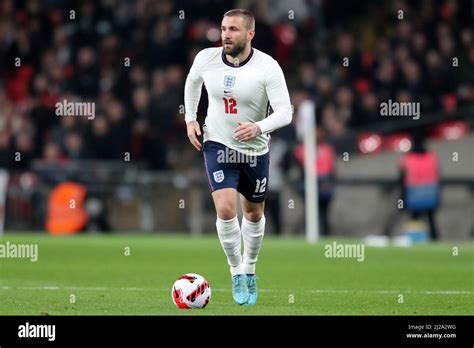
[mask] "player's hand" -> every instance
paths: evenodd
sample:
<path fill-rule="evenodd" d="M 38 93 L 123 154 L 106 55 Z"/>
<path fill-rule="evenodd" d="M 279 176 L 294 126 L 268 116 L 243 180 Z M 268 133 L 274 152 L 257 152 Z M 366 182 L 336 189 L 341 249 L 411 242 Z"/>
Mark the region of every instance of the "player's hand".
<path fill-rule="evenodd" d="M 198 136 L 201 136 L 201 132 L 199 124 L 197 121 L 192 121 L 186 124 L 187 128 L 187 134 L 190 141 L 193 146 L 199 151 L 201 150 L 202 146 L 200 142 L 199 141 Z"/>
<path fill-rule="evenodd" d="M 238 127 L 235 129 L 234 134 L 235 138 L 240 141 L 246 141 L 252 139 L 261 134 L 261 130 L 259 126 L 255 123 L 249 122 L 238 122 Z"/>

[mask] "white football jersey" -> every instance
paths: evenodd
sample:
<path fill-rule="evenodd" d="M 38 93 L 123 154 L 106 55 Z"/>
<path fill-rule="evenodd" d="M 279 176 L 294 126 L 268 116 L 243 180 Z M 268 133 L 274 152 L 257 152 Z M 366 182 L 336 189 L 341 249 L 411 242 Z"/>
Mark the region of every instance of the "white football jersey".
<path fill-rule="evenodd" d="M 228 61 L 224 55 L 222 47 L 204 49 L 198 53 L 188 75 L 185 90 L 186 123 L 195 120 L 201 92 L 203 82 L 209 95 L 209 105 L 203 129 L 204 141 L 211 140 L 224 144 L 230 148 L 249 155 L 261 155 L 268 152 L 269 133 L 274 130 L 290 123 L 292 116 L 290 98 L 283 73 L 277 61 L 270 56 L 258 50 L 253 48 L 249 57 L 238 65 Z M 240 141 L 234 138 L 234 131 L 238 126 L 238 122 L 256 122 L 262 130 L 262 134 L 248 141 Z M 274 111 L 271 115 L 267 117 L 269 104 Z"/>

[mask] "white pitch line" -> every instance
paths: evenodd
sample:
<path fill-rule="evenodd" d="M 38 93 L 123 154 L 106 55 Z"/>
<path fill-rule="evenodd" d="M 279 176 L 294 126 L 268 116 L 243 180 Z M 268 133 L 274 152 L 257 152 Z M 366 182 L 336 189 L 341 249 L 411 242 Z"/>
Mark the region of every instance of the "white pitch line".
<path fill-rule="evenodd" d="M 359 290 L 337 289 L 309 289 L 308 292 L 313 293 L 355 293 L 390 294 L 404 294 L 409 293 L 416 294 L 439 295 L 469 295 L 473 293 L 472 291 L 454 290 L 415 291 L 409 290 Z M 125 287 L 118 288 L 96 287 L 73 287 L 69 286 L 65 287 L 53 286 L 31 287 L 23 286 L 0 286 L 0 290 L 13 290 L 17 289 L 22 290 L 50 290 L 55 291 L 62 290 L 85 291 L 169 291 L 172 289 L 156 288 L 149 288 Z M 229 289 L 212 288 L 212 291 L 223 292 L 231 291 Z M 259 289 L 260 292 L 276 292 L 274 289 Z M 295 292 L 292 290 L 285 290 L 289 293 Z"/>
<path fill-rule="evenodd" d="M 323 289 L 319 290 L 310 290 L 311 293 L 364 293 L 387 294 L 401 294 L 405 293 L 422 294 L 433 294 L 438 295 L 436 294 L 451 295 L 459 295 L 472 294 L 472 291 L 445 290 L 431 291 L 417 291 L 405 290 L 407 291 L 399 290 L 401 291 L 393 290 L 340 290 Z"/>

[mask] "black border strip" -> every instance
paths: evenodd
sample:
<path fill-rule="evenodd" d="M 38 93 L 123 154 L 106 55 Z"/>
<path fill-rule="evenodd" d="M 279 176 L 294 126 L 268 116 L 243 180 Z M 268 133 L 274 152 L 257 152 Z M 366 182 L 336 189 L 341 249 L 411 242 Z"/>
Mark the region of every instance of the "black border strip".
<path fill-rule="evenodd" d="M 473 316 L 295 316 L 185 316 L 38 316 L 34 317 L 20 316 L 0 316 L 0 347 L 7 348 L 15 345 L 28 346 L 52 346 L 60 344 L 105 345 L 129 344 L 135 347 L 139 344 L 163 344 L 169 346 L 184 344 L 191 346 L 198 344 L 219 344 L 230 345 L 234 342 L 245 342 L 259 345 L 266 344 L 283 344 L 291 347 L 301 344 L 343 344 L 353 346 L 357 344 L 378 344 L 426 346 L 432 347 L 440 345 L 472 347 L 474 340 L 473 329 Z M 55 325 L 56 338 L 54 342 L 50 342 L 45 338 L 18 338 L 19 325 L 27 323 L 39 325 Z M 432 329 L 427 331 L 434 333 L 455 333 L 457 338 L 407 338 L 407 334 L 419 332 L 423 334 L 428 330 L 410 330 L 407 325 L 430 325 Z M 434 329 L 435 325 L 455 325 L 456 329 Z"/>

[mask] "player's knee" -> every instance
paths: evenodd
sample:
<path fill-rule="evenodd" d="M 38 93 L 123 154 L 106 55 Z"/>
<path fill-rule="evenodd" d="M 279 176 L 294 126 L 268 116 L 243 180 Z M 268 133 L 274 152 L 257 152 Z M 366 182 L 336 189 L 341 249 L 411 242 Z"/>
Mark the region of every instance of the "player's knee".
<path fill-rule="evenodd" d="M 244 216 L 246 220 L 253 222 L 257 222 L 261 220 L 263 216 L 263 210 L 261 209 L 257 209 L 246 212 L 244 212 Z"/>
<path fill-rule="evenodd" d="M 237 214 L 235 206 L 234 206 L 231 204 L 221 204 L 217 209 L 217 214 L 220 219 L 225 220 L 233 219 L 236 215 Z"/>

